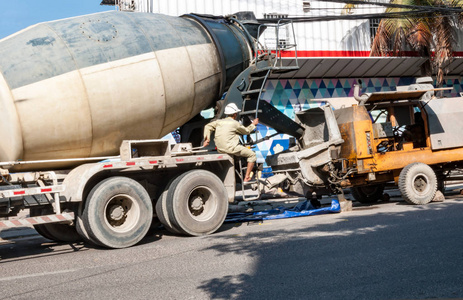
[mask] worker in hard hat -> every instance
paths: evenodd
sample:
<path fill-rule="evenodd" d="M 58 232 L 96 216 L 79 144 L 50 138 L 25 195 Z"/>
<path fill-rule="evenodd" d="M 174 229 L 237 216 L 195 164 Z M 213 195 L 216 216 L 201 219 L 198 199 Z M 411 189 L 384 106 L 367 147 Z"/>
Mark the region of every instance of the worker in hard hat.
<path fill-rule="evenodd" d="M 244 183 L 252 180 L 250 175 L 256 161 L 256 154 L 250 149 L 245 147 L 239 143 L 239 135 L 248 135 L 255 129 L 258 122 L 258 118 L 254 119 L 250 125 L 246 127 L 242 125 L 237 121 L 238 115 L 240 111 L 235 103 L 230 103 L 225 108 L 224 112 L 227 118 L 214 121 L 205 126 L 204 133 L 204 142 L 203 146 L 209 146 L 211 132 L 215 132 L 215 137 L 214 139 L 218 152 L 237 156 L 246 157 L 248 162 Z"/>

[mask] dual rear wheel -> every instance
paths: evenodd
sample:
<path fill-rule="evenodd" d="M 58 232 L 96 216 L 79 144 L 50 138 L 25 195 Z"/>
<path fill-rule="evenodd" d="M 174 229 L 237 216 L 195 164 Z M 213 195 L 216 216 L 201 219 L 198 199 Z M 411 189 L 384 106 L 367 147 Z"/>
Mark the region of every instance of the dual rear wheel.
<path fill-rule="evenodd" d="M 202 170 L 193 170 L 180 175 L 170 182 L 158 200 L 156 207 L 156 212 L 162 224 L 171 232 L 192 236 L 199 236 L 209 234 L 215 232 L 223 223 L 228 211 L 227 193 L 222 181 L 214 174 L 208 171 Z"/>
<path fill-rule="evenodd" d="M 41 235 L 52 240 L 64 242 L 77 242 L 83 240 L 88 243 L 109 248 L 125 248 L 137 244 L 147 234 L 153 219 L 153 208 L 151 199 L 145 188 L 135 180 L 125 177 L 110 177 L 100 182 L 94 186 L 88 195 L 85 204 L 80 206 L 74 226 L 59 224 L 36 225 L 36 229 Z M 170 231 L 174 233 L 192 236 L 198 236 L 213 233 L 222 225 L 228 211 L 228 201 L 227 193 L 222 181 L 213 173 L 203 170 L 193 170 L 182 174 L 172 180 L 156 203 L 156 212 L 161 223 Z M 36 210 L 34 215 L 41 215 L 43 212 Z"/>
<path fill-rule="evenodd" d="M 125 177 L 110 177 L 97 184 L 90 192 L 84 207 L 77 221 L 77 225 L 79 232 L 86 241 L 101 246 L 109 248 L 125 248 L 137 244 L 146 234 L 150 227 L 153 215 L 153 209 L 151 200 L 149 195 L 145 188 L 135 180 Z"/>

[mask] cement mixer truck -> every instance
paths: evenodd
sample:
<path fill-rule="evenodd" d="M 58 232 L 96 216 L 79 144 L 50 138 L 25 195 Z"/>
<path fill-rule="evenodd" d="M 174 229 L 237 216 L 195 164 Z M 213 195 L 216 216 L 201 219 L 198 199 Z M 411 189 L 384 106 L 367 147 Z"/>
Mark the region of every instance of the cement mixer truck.
<path fill-rule="evenodd" d="M 370 95 L 356 95 L 359 105 L 335 110 L 327 105 L 297 113 L 295 122 L 261 98 L 265 82 L 272 72 L 294 71 L 299 67 L 282 64 L 281 52 L 295 46 L 295 42 L 279 43 L 279 28 L 292 23 L 259 24 L 251 13 L 239 13 L 233 16 L 221 17 L 190 14 L 179 17 L 139 13 L 109 12 L 39 24 L 0 40 L 0 222 L 0 227 L 31 225 L 47 239 L 64 242 L 82 241 L 107 248 L 121 248 L 133 246 L 145 236 L 153 222 L 161 222 L 167 230 L 178 234 L 195 236 L 213 233 L 222 225 L 228 210 L 228 203 L 234 201 L 237 182 L 242 182 L 243 169 L 237 159 L 210 149 L 196 148 L 190 143 L 171 144 L 159 138 L 181 126 L 184 142 L 201 139 L 201 126 L 206 122 L 197 116 L 203 109 L 215 107 L 215 118 L 221 118 L 225 104 L 234 103 L 241 109 L 244 123 L 258 117 L 259 122 L 296 138 L 296 144 L 286 151 L 267 158 L 267 164 L 272 167 L 274 175 L 263 182 L 257 181 L 258 190 L 279 186 L 310 198 L 324 193 L 335 194 L 342 200 L 344 188 L 351 187 L 353 196 L 362 203 L 375 202 L 381 197 L 385 183 L 395 181 L 407 203 L 426 204 L 433 199 L 439 182 L 449 178 L 450 170 L 463 167 L 463 141 L 457 131 L 462 125 L 462 98 L 435 99 L 433 85 L 427 80 L 389 92 L 377 92 Z M 258 37 L 269 28 L 275 32 L 275 51 L 262 47 Z M 30 209 L 30 218 L 8 220 L 24 208 Z M 255 144 L 260 141 L 251 139 L 246 143 Z"/>
<path fill-rule="evenodd" d="M 0 40 L 0 227 L 32 224 L 41 235 L 52 240 L 66 242 L 83 241 L 108 248 L 125 248 L 137 243 L 146 235 L 154 217 L 172 232 L 194 236 L 212 233 L 222 225 L 228 210 L 228 202 L 234 200 L 236 184 L 234 157 L 193 147 L 189 144 L 177 144 L 172 149 L 168 142 L 158 139 L 188 122 L 206 108 L 217 106 L 217 117 L 222 113 L 216 102 L 228 90 L 226 102 L 236 102 L 245 114 L 260 113 L 261 122 L 299 137 L 303 128 L 264 101 L 259 104 L 258 98 L 269 72 L 291 70 L 295 67 L 276 67 L 275 53 L 258 50 L 257 39 L 264 29 L 249 12 L 227 17 L 204 16 L 192 14 L 179 17 L 141 13 L 107 12 L 39 24 Z M 30 210 L 30 218 L 11 221 L 7 220 L 26 207 Z"/>

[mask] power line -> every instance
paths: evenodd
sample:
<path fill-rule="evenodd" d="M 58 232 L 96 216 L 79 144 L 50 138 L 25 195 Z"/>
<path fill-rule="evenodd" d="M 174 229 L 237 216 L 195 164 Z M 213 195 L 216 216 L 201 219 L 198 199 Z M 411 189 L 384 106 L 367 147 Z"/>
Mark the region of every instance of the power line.
<path fill-rule="evenodd" d="M 289 17 L 284 19 L 292 21 L 296 23 L 303 22 L 316 22 L 325 21 L 348 20 L 355 20 L 378 19 L 394 19 L 412 17 L 425 17 L 432 18 L 430 17 L 450 16 L 454 14 L 447 14 L 436 16 L 435 12 L 431 12 L 428 10 L 422 9 L 420 10 L 406 11 L 402 12 L 382 13 L 363 14 L 349 15 L 331 15 L 312 17 Z M 258 19 L 258 21 L 265 23 L 276 23 L 280 20 L 276 19 Z"/>
<path fill-rule="evenodd" d="M 317 1 L 324 2 L 339 3 L 359 5 L 369 5 L 389 7 L 393 8 L 416 9 L 425 9 L 430 11 L 434 11 L 438 12 L 443 11 L 451 11 L 457 13 L 462 13 L 463 9 L 462 8 L 446 6 L 428 6 L 406 5 L 381 2 L 376 2 L 356 0 L 319 0 Z"/>

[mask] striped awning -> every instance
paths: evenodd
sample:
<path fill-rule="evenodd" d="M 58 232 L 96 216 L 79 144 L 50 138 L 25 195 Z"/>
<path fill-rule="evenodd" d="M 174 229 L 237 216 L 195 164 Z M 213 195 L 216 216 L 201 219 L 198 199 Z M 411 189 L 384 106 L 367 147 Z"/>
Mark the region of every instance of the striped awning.
<path fill-rule="evenodd" d="M 298 61 L 300 67 L 299 70 L 285 73 L 275 73 L 271 75 L 271 79 L 289 79 L 312 78 L 354 78 L 397 77 L 421 77 L 421 66 L 427 59 L 419 57 L 314 57 L 312 58 L 299 58 Z M 453 61 L 449 66 L 447 76 L 463 76 L 463 57 L 455 57 Z M 283 58 L 283 66 L 295 65 L 295 58 Z"/>

